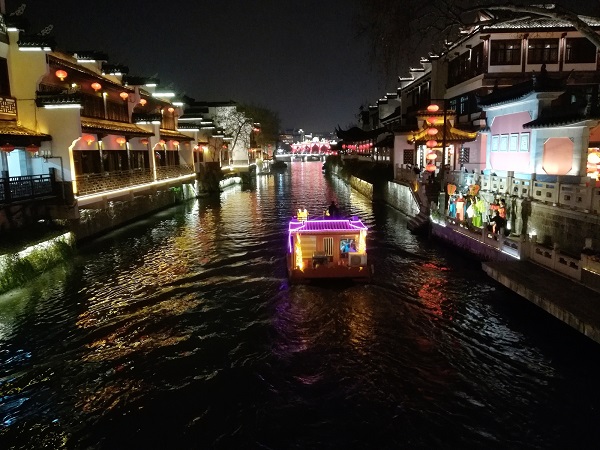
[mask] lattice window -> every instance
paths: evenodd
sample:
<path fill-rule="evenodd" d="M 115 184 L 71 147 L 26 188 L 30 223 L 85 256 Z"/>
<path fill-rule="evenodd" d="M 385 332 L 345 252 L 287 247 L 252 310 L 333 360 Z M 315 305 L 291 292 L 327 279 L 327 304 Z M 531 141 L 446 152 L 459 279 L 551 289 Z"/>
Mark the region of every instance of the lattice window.
<path fill-rule="evenodd" d="M 329 256 L 333 256 L 333 238 L 331 237 L 327 237 L 323 238 L 323 246 L 325 255 Z"/>
<path fill-rule="evenodd" d="M 414 160 L 414 149 L 405 149 L 403 153 L 403 164 L 413 164 Z"/>

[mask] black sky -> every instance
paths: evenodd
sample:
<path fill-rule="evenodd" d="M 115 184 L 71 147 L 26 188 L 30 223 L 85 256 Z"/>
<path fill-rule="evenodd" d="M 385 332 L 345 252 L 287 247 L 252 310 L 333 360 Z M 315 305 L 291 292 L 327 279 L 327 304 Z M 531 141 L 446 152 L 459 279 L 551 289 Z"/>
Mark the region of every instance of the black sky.
<path fill-rule="evenodd" d="M 35 34 L 51 23 L 59 50 L 95 50 L 107 52 L 111 64 L 127 64 L 132 75 L 150 76 L 157 75 L 162 84 L 196 99 L 209 101 L 228 100 L 257 104 L 279 112 L 283 128 L 302 128 L 307 131 L 331 131 L 338 125 L 344 127 L 357 122 L 356 115 L 361 103 L 376 101 L 385 91 L 385 84 L 371 67 L 365 43 L 358 40 L 352 25 L 356 16 L 354 0 L 216 0 L 171 0 L 167 1 L 115 0 L 84 1 L 70 0 L 6 0 L 7 13 L 14 11 L 23 3 L 27 4 L 25 13 Z"/>

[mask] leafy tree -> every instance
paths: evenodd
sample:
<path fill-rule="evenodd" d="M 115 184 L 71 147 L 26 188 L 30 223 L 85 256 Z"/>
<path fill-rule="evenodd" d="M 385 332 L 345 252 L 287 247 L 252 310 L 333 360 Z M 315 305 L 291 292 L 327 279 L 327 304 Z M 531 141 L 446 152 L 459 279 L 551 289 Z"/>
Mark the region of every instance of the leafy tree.
<path fill-rule="evenodd" d="M 270 144 L 274 146 L 278 140 L 280 127 L 280 119 L 278 113 L 262 106 L 254 105 L 241 105 L 239 108 L 243 111 L 245 115 L 251 118 L 253 122 L 260 123 L 260 131 L 256 137 L 256 144 L 261 147 L 264 147 Z"/>
<path fill-rule="evenodd" d="M 395 82 L 396 76 L 418 57 L 430 52 L 438 54 L 444 49 L 444 44 L 455 40 L 460 29 L 474 24 L 480 11 L 487 10 L 501 20 L 517 16 L 544 17 L 569 22 L 600 49 L 600 36 L 591 29 L 578 15 L 600 16 L 600 0 L 559 0 L 552 4 L 533 4 L 529 1 L 477 0 L 430 0 L 426 2 L 413 0 L 359 0 L 361 6 L 360 11 L 359 32 L 368 38 L 371 45 L 371 54 L 374 60 L 379 63 L 387 75 Z"/>

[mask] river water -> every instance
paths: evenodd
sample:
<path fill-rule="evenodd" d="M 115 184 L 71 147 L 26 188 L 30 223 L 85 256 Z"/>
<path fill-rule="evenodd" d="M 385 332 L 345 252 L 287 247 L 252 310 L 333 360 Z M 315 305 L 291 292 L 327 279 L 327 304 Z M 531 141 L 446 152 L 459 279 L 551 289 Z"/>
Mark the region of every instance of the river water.
<path fill-rule="evenodd" d="M 160 213 L 81 247 L 74 262 L 59 267 L 22 289 L 0 297 L 0 449 L 51 449 L 218 449 L 581 448 L 597 448 L 600 437 L 600 347 L 486 278 L 478 263 L 452 249 L 408 233 L 405 216 L 389 207 L 370 203 L 340 182 L 323 176 L 320 163 L 294 163 L 283 173 L 259 177 L 253 190 L 232 187 L 215 199 L 201 199 Z M 284 259 L 288 218 L 301 206 L 318 216 L 333 198 L 346 212 L 359 215 L 371 229 L 366 245 L 376 273 L 371 285 L 288 285 Z"/>

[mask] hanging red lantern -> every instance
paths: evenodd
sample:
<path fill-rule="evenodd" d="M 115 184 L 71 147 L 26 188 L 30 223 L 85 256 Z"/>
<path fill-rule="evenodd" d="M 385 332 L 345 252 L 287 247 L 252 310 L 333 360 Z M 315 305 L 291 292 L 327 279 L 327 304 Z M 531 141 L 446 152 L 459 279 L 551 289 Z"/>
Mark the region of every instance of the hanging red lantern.
<path fill-rule="evenodd" d="M 436 169 L 436 168 L 435 164 L 427 164 L 425 168 L 426 171 L 430 172 L 434 172 Z"/>
<path fill-rule="evenodd" d="M 12 152 L 15 148 L 15 146 L 8 143 L 6 143 L 1 146 L 0 147 L 1 150 L 6 152 L 8 153 Z"/>
<path fill-rule="evenodd" d="M 67 77 L 67 73 L 66 71 L 61 69 L 62 70 L 57 70 L 55 73 L 56 77 L 58 77 L 62 82 Z"/>
<path fill-rule="evenodd" d="M 426 155 L 426 159 L 431 160 L 435 160 L 437 158 L 437 154 L 435 152 L 431 152 Z"/>
<path fill-rule="evenodd" d="M 433 148 L 438 146 L 438 142 L 435 140 L 429 140 L 426 142 L 426 146 L 430 148 Z"/>
<path fill-rule="evenodd" d="M 96 140 L 95 137 L 89 134 L 86 134 L 82 136 L 82 139 L 89 145 Z"/>
<path fill-rule="evenodd" d="M 140 98 L 140 102 L 139 102 L 141 106 L 145 106 L 147 102 L 147 100 L 142 98 L 141 100 Z"/>
<path fill-rule="evenodd" d="M 102 87 L 100 83 L 96 82 L 95 82 L 91 84 L 92 89 L 94 89 L 96 91 L 100 90 Z"/>
<path fill-rule="evenodd" d="M 427 111 L 432 112 L 436 112 L 440 110 L 439 106 L 435 104 L 432 104 L 427 107 Z"/>
<path fill-rule="evenodd" d="M 172 107 L 169 107 L 168 110 L 168 112 L 172 113 L 176 110 Z"/>
<path fill-rule="evenodd" d="M 126 139 L 123 137 L 118 137 L 116 140 L 116 142 L 120 145 L 122 145 L 126 143 Z"/>
<path fill-rule="evenodd" d="M 427 130 L 427 134 L 431 136 L 433 136 L 437 134 L 438 133 L 438 129 L 434 128 L 430 128 Z"/>
<path fill-rule="evenodd" d="M 165 141 L 161 139 L 160 141 L 159 139 L 159 144 L 161 145 L 165 145 Z"/>
<path fill-rule="evenodd" d="M 125 92 L 121 92 L 119 95 L 124 101 L 128 100 L 129 96 L 129 93 Z"/>
<path fill-rule="evenodd" d="M 143 145 L 147 145 L 149 144 L 149 140 L 146 138 L 144 138 L 140 140 L 140 143 Z"/>
<path fill-rule="evenodd" d="M 26 147 L 26 150 L 31 153 L 36 153 L 39 151 L 40 147 L 34 144 L 31 144 Z"/>
<path fill-rule="evenodd" d="M 176 140 L 174 142 L 173 140 L 173 145 L 175 146 L 179 146 L 180 142 Z"/>
<path fill-rule="evenodd" d="M 440 118 L 438 117 L 429 117 L 425 120 L 430 124 L 434 124 L 440 120 Z"/>

